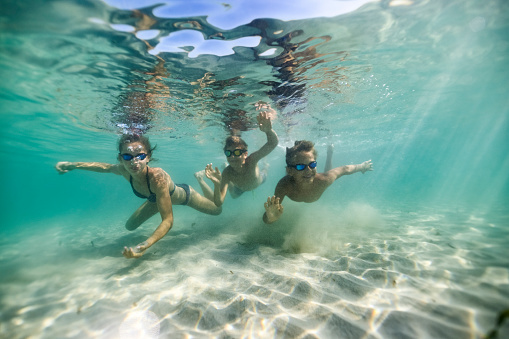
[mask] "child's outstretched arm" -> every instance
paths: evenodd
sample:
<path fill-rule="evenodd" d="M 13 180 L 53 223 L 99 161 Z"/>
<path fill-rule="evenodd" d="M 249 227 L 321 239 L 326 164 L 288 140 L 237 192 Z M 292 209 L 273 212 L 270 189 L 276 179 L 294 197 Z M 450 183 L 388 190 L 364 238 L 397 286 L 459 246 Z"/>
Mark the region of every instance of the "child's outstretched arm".
<path fill-rule="evenodd" d="M 121 175 L 122 167 L 118 164 L 112 164 L 96 162 L 58 162 L 55 166 L 56 170 L 61 174 L 67 173 L 72 170 L 78 169 L 85 170 L 102 173 L 112 173 L 117 175 Z"/>
<path fill-rule="evenodd" d="M 335 168 L 323 174 L 328 177 L 329 177 L 334 180 L 335 180 L 344 175 L 348 175 L 353 174 L 359 172 L 365 173 L 367 171 L 371 171 L 373 170 L 373 166 L 371 160 L 369 160 L 360 164 L 354 165 L 347 165 Z"/>
<path fill-rule="evenodd" d="M 267 112 L 260 112 L 258 116 L 257 115 L 257 120 L 259 127 L 262 132 L 266 133 L 267 138 L 267 142 L 257 151 L 252 153 L 250 156 L 256 163 L 261 159 L 266 156 L 276 148 L 278 144 L 278 139 L 277 135 L 273 129 L 270 118 Z"/>

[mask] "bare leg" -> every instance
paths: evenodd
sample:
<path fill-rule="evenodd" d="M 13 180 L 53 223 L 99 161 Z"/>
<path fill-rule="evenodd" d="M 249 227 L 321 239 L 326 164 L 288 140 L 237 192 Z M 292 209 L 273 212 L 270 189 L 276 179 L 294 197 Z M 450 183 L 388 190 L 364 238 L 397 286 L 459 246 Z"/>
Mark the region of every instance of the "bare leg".
<path fill-rule="evenodd" d="M 328 147 L 327 152 L 327 157 L 325 165 L 324 172 L 326 172 L 332 169 L 332 157 L 334 149 L 334 145 L 332 144 L 331 143 Z"/>
<path fill-rule="evenodd" d="M 190 190 L 191 194 L 190 199 L 187 205 L 203 213 L 214 215 L 219 215 L 222 211 L 222 207 L 217 207 L 214 202 L 208 199 L 201 195 L 190 186 Z"/>
<path fill-rule="evenodd" d="M 214 201 L 214 193 L 212 189 L 208 186 L 204 179 L 205 174 L 205 170 L 201 170 L 203 171 L 196 172 L 194 175 L 198 182 L 204 194 L 205 198 L 209 199 L 210 201 Z"/>
<path fill-rule="evenodd" d="M 158 212 L 157 204 L 147 201 L 141 205 L 131 216 L 128 220 L 125 225 L 126 229 L 131 231 L 136 229 L 147 220 Z"/>

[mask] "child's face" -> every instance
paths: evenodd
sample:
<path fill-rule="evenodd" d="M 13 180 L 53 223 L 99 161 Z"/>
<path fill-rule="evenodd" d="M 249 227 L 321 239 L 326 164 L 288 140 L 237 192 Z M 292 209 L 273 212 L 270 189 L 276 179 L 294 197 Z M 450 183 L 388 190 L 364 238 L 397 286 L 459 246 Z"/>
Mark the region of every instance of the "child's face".
<path fill-rule="evenodd" d="M 225 152 L 231 152 L 229 157 L 228 155 L 227 158 L 227 162 L 233 167 L 239 166 L 243 164 L 244 164 L 248 154 L 247 150 L 244 146 L 240 145 L 232 145 L 227 147 L 226 146 Z M 238 155 L 234 154 L 235 150 L 241 150 L 242 154 Z"/>
<path fill-rule="evenodd" d="M 129 173 L 134 174 L 144 171 L 147 166 L 150 159 L 148 152 L 145 148 L 142 143 L 138 142 L 132 142 L 134 143 L 124 144 L 122 147 L 121 152 L 119 156 L 119 160 L 121 163 Z M 128 160 L 124 160 L 127 158 Z M 130 159 L 128 158 L 133 157 Z"/>
<path fill-rule="evenodd" d="M 316 167 L 311 169 L 308 165 L 316 160 L 315 156 L 312 150 L 307 152 L 299 152 L 295 155 L 291 164 L 289 165 L 294 165 L 301 164 L 306 165 L 304 169 L 300 171 L 293 167 L 287 167 L 287 171 L 288 175 L 292 176 L 298 183 L 312 182 L 317 172 Z"/>

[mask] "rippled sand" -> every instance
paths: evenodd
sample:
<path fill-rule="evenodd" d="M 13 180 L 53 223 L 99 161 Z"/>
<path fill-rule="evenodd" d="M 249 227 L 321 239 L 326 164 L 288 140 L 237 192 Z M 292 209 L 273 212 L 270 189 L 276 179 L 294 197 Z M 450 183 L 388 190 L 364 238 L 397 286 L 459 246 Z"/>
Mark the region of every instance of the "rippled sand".
<path fill-rule="evenodd" d="M 1 338 L 182 338 L 194 337 L 249 338 L 480 338 L 495 329 L 498 314 L 509 307 L 509 261 L 507 257 L 508 217 L 478 215 L 466 210 L 445 211 L 393 210 L 380 211 L 368 205 L 352 204 L 334 216 L 328 209 L 288 207 L 284 221 L 275 226 L 268 227 L 252 216 L 247 222 L 230 212 L 216 219 L 193 212 L 177 213 L 174 229 L 140 260 L 128 260 L 121 257 L 122 246 L 139 243 L 154 230 L 157 221 L 156 217 L 134 232 L 124 231 L 122 221 L 104 219 L 93 223 L 83 218 L 71 224 L 53 221 L 38 231 L 24 231 L 3 236 L 0 249 Z M 509 337 L 509 319 L 498 328 L 499 338 Z"/>

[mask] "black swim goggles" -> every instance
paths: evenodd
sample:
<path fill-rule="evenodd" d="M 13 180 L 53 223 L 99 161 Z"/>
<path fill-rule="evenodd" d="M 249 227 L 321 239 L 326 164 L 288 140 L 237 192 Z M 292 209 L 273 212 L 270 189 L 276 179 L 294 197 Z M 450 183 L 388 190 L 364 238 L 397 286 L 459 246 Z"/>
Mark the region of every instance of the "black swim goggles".
<path fill-rule="evenodd" d="M 288 167 L 290 167 L 294 168 L 298 171 L 302 171 L 303 170 L 307 167 L 310 167 L 308 168 L 312 169 L 316 168 L 317 164 L 317 162 L 315 161 L 313 161 L 308 164 L 303 164 L 289 165 L 288 163 Z"/>
<path fill-rule="evenodd" d="M 239 156 L 248 151 L 245 149 L 235 149 L 234 151 L 226 150 L 225 149 L 224 154 L 228 157 L 232 156 L 233 155 L 238 157 Z"/>
<path fill-rule="evenodd" d="M 128 161 L 133 160 L 131 159 L 136 158 L 140 160 L 144 160 L 147 156 L 148 155 L 144 153 L 136 154 L 138 155 L 133 155 L 125 153 L 126 154 L 121 154 L 121 158 L 122 156 L 123 160 Z"/>

